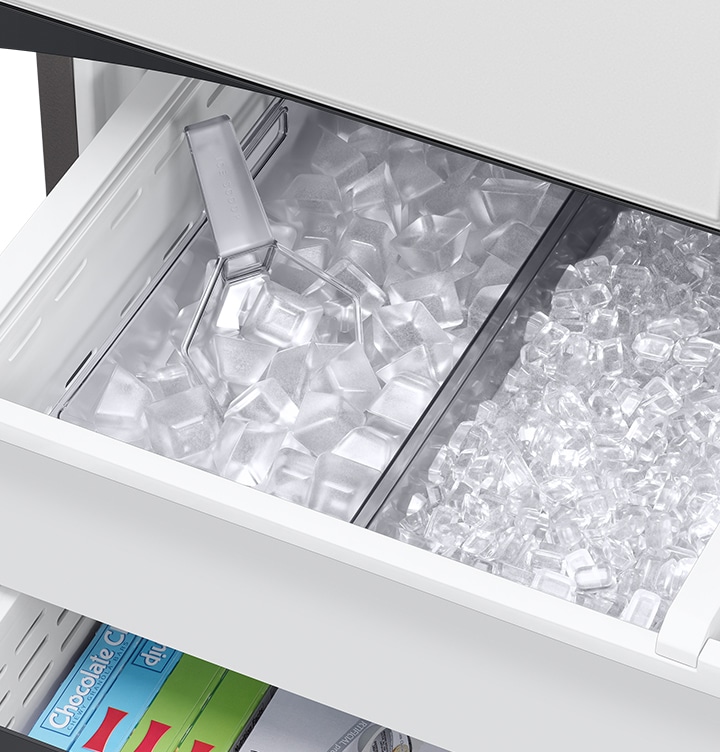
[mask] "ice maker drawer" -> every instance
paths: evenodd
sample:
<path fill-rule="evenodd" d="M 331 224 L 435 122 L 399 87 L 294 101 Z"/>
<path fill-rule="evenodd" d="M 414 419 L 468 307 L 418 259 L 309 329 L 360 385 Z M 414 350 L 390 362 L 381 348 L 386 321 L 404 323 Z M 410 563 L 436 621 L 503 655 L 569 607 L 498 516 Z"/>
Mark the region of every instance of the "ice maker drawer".
<path fill-rule="evenodd" d="M 619 730 L 640 731 L 661 750 L 691 739 L 695 749 L 707 748 L 720 694 L 720 657 L 714 638 L 699 646 L 696 667 L 658 654 L 654 634 L 597 614 L 333 519 L 57 420 L 17 403 L 49 408 L 77 366 L 102 340 L 162 261 L 156 248 L 170 248 L 197 217 L 198 199 L 190 195 L 180 211 L 152 200 L 183 178 L 170 159 L 180 145 L 177 112 L 192 116 L 235 105 L 236 125 L 249 127 L 268 103 L 256 95 L 238 98 L 210 84 L 167 84 L 160 75 L 148 74 L 119 114 L 97 138 L 42 211 L 2 260 L 15 279 L 35 280 L 22 289 L 0 275 L 0 347 L 8 365 L 0 374 L 0 460 L 3 471 L 3 545 L 0 549 L 0 571 L 7 586 L 141 634 L 160 635 L 167 644 L 324 703 L 403 730 L 457 752 L 477 750 L 478 707 L 488 708 L 482 732 L 499 741 L 513 728 L 515 744 L 530 744 L 559 707 L 568 713 L 560 733 L 564 742 L 593 730 L 587 748 L 606 749 Z M 91 260 L 62 263 L 84 234 L 114 226 L 113 245 L 98 254 L 100 270 L 89 273 Z M 69 551 L 100 551 L 107 566 L 78 563 L 82 585 L 47 577 L 47 563 L 65 560 Z M 144 143 L 135 138 L 141 123 L 131 118 L 161 94 L 163 103 Z M 68 225 L 67 216 L 98 215 L 109 224 Z M 133 253 L 132 262 L 116 267 L 129 273 L 108 274 L 114 254 Z M 82 328 L 67 328 L 88 301 L 95 307 Z M 560 233 L 583 199 L 577 196 L 552 232 Z M 516 703 L 507 701 L 520 687 L 525 724 L 518 729 Z M 598 705 L 614 722 L 596 727 Z M 682 724 L 670 713 L 658 713 L 658 708 L 681 708 Z M 582 676 L 596 703 L 577 690 Z M 41 370 L 48 358 L 58 365 L 53 375 Z M 166 181 L 164 189 L 154 189 L 142 180 Z M 163 608 L 163 603 L 182 604 L 180 613 Z"/>

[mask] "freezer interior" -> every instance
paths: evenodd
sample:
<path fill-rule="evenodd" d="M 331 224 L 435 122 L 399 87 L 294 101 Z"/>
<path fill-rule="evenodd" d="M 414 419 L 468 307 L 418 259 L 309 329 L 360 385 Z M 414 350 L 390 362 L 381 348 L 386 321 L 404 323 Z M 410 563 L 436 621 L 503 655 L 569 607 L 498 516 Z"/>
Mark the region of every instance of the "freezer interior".
<path fill-rule="evenodd" d="M 129 698 L 117 691 L 111 694 L 129 665 L 138 663 L 137 654 L 144 659 L 148 676 L 161 678 L 145 684 L 137 683 L 136 693 L 146 692 L 148 705 L 172 675 L 181 655 L 165 644 L 154 643 L 148 652 L 146 642 L 130 634 L 124 636 L 122 630 L 0 586 L 0 727 L 49 743 L 49 739 L 55 736 L 53 743 L 60 748 L 120 748 L 132 729 L 125 719 L 128 714 L 142 717 L 144 713 L 142 702 L 131 710 Z M 241 718 L 236 724 L 239 735 L 232 745 L 232 749 L 285 749 L 284 745 L 319 752 L 337 739 L 344 739 L 344 746 L 363 741 L 357 752 L 371 752 L 392 738 L 407 744 L 406 734 L 385 730 L 371 722 L 271 687 L 257 683 L 262 695 L 252 696 L 252 702 L 258 706 L 244 727 L 242 720 L 244 705 L 248 700 L 238 679 L 236 701 L 224 700 L 209 718 L 211 725 L 227 724 L 234 735 L 232 718 Z M 100 630 L 108 633 L 107 649 L 127 658 L 106 658 L 99 648 L 88 652 L 85 662 L 79 660 Z M 56 693 L 68 676 L 76 677 L 65 694 L 73 699 L 67 702 L 57 702 Z M 409 743 L 419 752 L 443 752 L 438 748 L 413 738 Z M 208 700 L 191 730 L 206 728 L 208 722 L 199 723 L 208 706 Z M 190 688 L 184 693 L 174 691 L 179 706 L 191 692 Z M 227 682 L 220 666 L 214 681 Z M 0 734 L 1 743 L 12 744 L 13 737 Z M 122 708 L 108 714 L 102 709 L 108 706 L 111 712 L 119 700 Z M 96 668 L 103 666 L 109 663 L 100 674 L 88 669 L 90 664 Z M 73 695 L 75 683 L 84 696 Z M 100 717 L 93 716 L 97 708 Z"/>
<path fill-rule="evenodd" d="M 717 429 L 720 301 L 716 295 L 720 239 L 717 235 L 599 198 L 589 196 L 533 279 L 517 280 L 514 304 L 496 332 L 478 347 L 476 365 L 420 445 L 397 461 L 397 476 L 386 499 L 376 501 L 372 529 L 421 548 L 655 631 L 716 528 L 719 518 Z"/>
<path fill-rule="evenodd" d="M 565 202 L 568 189 L 510 169 L 307 106 L 280 100 L 265 101 L 244 91 L 187 81 L 198 90 L 186 99 L 208 115 L 228 114 L 248 157 L 277 247 L 264 267 L 222 280 L 205 299 L 218 255 L 181 129 L 205 119 L 198 112 L 174 114 L 172 150 L 158 160 L 147 151 L 138 158 L 151 163 L 154 177 L 171 175 L 148 196 L 139 188 L 111 221 L 110 234 L 124 225 L 134 231 L 132 252 L 117 251 L 100 262 L 100 248 L 83 245 L 87 256 L 63 260 L 73 287 L 80 276 L 92 284 L 87 264 L 95 263 L 95 274 L 122 279 L 125 271 L 138 288 L 123 298 L 119 318 L 91 316 L 85 300 L 63 306 L 68 336 L 77 338 L 69 378 L 39 385 L 29 404 L 81 426 L 345 520 L 354 518 L 374 485 L 468 347 Z M 136 203 L 155 215 L 156 237 L 145 233 Z M 176 210 L 190 221 L 161 225 L 157 219 Z M 184 344 L 201 304 L 203 314 L 188 348 Z M 91 233 L 102 222 L 97 215 L 86 226 Z M 143 79 L 131 99 L 153 83 Z"/>

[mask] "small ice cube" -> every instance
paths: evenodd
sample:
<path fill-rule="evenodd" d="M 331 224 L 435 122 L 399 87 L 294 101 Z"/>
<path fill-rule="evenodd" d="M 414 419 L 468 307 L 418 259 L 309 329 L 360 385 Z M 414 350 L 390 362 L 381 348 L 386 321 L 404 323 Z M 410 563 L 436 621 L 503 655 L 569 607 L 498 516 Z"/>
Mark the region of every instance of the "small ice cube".
<path fill-rule="evenodd" d="M 672 339 L 659 335 L 644 332 L 637 335 L 633 341 L 632 346 L 633 351 L 642 357 L 652 361 L 662 362 L 668 359 L 673 348 L 674 343 Z"/>
<path fill-rule="evenodd" d="M 244 420 L 279 425 L 292 426 L 298 414 L 298 408 L 278 382 L 273 377 L 258 382 L 249 387 L 230 403 L 225 418 L 236 415 Z"/>
<path fill-rule="evenodd" d="M 322 306 L 290 290 L 272 282 L 266 282 L 249 312 L 241 333 L 243 337 L 282 348 L 302 345 L 309 342 L 323 314 Z"/>
<path fill-rule="evenodd" d="M 366 175 L 357 180 L 348 191 L 351 208 L 358 215 L 385 223 L 395 233 L 400 232 L 405 223 L 407 210 L 403 208 L 401 200 L 387 164 L 383 162 Z"/>
<path fill-rule="evenodd" d="M 403 282 L 398 282 L 388 288 L 391 304 L 397 304 L 415 300 L 423 303 L 433 318 L 443 329 L 452 328 L 461 324 L 463 319 L 463 315 L 456 288 L 451 275 L 446 272 L 439 272 Z"/>
<path fill-rule="evenodd" d="M 304 452 L 288 447 L 282 447 L 276 457 L 264 486 L 264 490 L 280 498 L 299 504 L 305 503 L 312 479 L 313 472 L 316 464 L 316 459 Z"/>
<path fill-rule="evenodd" d="M 379 425 L 394 424 L 402 429 L 409 430 L 418 420 L 434 395 L 437 388 L 436 382 L 411 374 L 402 374 L 389 381 L 383 388 L 367 410 L 371 419 Z"/>
<path fill-rule="evenodd" d="M 277 351 L 275 346 L 247 340 L 235 335 L 216 335 L 212 341 L 213 348 L 217 370 L 222 379 L 234 386 L 236 392 L 238 387 L 244 387 L 259 381 L 262 377 Z"/>
<path fill-rule="evenodd" d="M 408 266 L 417 272 L 428 273 L 445 270 L 458 261 L 462 254 L 471 225 L 465 218 L 450 217 L 435 215 L 422 215 L 406 228 L 391 242 Z"/>
<path fill-rule="evenodd" d="M 571 579 L 554 571 L 548 570 L 540 569 L 535 572 L 531 587 L 540 591 L 565 600 L 573 601 L 575 597 L 575 589 Z"/>
<path fill-rule="evenodd" d="M 362 125 L 348 136 L 347 143 L 354 148 L 361 152 L 365 157 L 370 168 L 376 167 L 389 146 L 390 137 L 388 131 L 368 125 Z"/>
<path fill-rule="evenodd" d="M 267 477 L 287 434 L 286 427 L 246 421 L 234 414 L 224 421 L 214 449 L 214 460 L 218 473 L 224 477 L 247 486 L 256 486 L 262 484 Z"/>
<path fill-rule="evenodd" d="M 653 592 L 643 589 L 638 589 L 633 594 L 620 616 L 621 619 L 630 623 L 647 629 L 651 627 L 654 621 L 662 602 L 661 597 Z"/>
<path fill-rule="evenodd" d="M 153 404 L 146 409 L 145 414 L 148 422 L 150 439 L 153 450 L 167 457 L 182 460 L 206 449 L 215 441 L 220 427 L 220 421 L 216 405 L 207 389 L 201 385 L 189 390 L 175 394 Z"/>
<path fill-rule="evenodd" d="M 150 389 L 154 400 L 159 400 L 177 393 L 190 389 L 194 385 L 193 380 L 186 364 L 182 362 L 172 362 L 162 368 L 147 374 L 143 374 L 138 378 Z"/>
<path fill-rule="evenodd" d="M 320 455 L 316 464 L 312 482 L 307 498 L 310 508 L 347 521 L 351 520 L 362 504 L 379 474 L 375 469 L 338 455 L 328 452 Z"/>
<path fill-rule="evenodd" d="M 593 565 L 579 568 L 575 571 L 574 578 L 577 589 L 582 591 L 602 589 L 610 587 L 615 581 L 613 570 L 609 565 L 605 564 Z"/>
<path fill-rule="evenodd" d="M 301 403 L 298 416 L 293 431 L 294 436 L 315 455 L 331 450 L 349 431 L 360 426 L 364 423 L 364 416 L 362 412 L 338 395 L 322 393 L 308 392 Z"/>

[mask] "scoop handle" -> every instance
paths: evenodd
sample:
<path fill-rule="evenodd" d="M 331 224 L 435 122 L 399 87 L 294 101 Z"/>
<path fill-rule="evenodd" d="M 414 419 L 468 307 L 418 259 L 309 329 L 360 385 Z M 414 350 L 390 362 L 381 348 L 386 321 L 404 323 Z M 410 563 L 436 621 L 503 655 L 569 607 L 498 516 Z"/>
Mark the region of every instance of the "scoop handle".
<path fill-rule="evenodd" d="M 184 130 L 188 142 L 210 225 L 217 245 L 219 256 L 224 259 L 265 247 L 275 242 L 269 223 L 247 163 L 240 147 L 230 118 L 225 114 L 208 120 L 187 126 Z"/>

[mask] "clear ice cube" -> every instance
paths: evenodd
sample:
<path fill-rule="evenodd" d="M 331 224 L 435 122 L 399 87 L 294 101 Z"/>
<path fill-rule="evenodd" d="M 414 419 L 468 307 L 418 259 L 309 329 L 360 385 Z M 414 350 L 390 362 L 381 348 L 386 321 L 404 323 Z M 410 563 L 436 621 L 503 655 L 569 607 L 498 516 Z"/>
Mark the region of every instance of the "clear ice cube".
<path fill-rule="evenodd" d="M 392 177 L 402 200 L 405 204 L 424 196 L 443 183 L 442 179 L 434 172 L 419 158 L 412 154 L 406 153 L 391 168 Z"/>
<path fill-rule="evenodd" d="M 632 595 L 629 602 L 625 607 L 620 616 L 621 619 L 630 623 L 647 629 L 651 627 L 662 603 L 661 597 L 655 593 L 644 589 L 638 589 Z"/>
<path fill-rule="evenodd" d="M 265 481 L 287 435 L 287 428 L 278 426 L 244 420 L 236 415 L 232 415 L 224 421 L 215 445 L 213 456 L 218 473 L 224 477 L 247 486 L 258 486 Z"/>
<path fill-rule="evenodd" d="M 533 223 L 550 184 L 529 179 L 487 178 L 482 185 L 482 195 L 485 201 L 492 220 L 497 223 L 501 223 L 511 220 L 517 220 L 529 225 Z"/>
<path fill-rule="evenodd" d="M 358 179 L 351 187 L 348 192 L 350 206 L 356 214 L 367 218 L 385 223 L 395 233 L 399 232 L 406 222 L 407 210 L 403 206 L 388 165 L 383 162 L 366 175 Z"/>
<path fill-rule="evenodd" d="M 144 410 L 152 402 L 153 396 L 149 388 L 129 372 L 118 365 L 114 369 L 104 390 L 98 401 L 93 418 L 95 428 L 103 434 L 129 442 L 141 441 L 145 434 Z"/>
<path fill-rule="evenodd" d="M 398 376 L 388 382 L 367 409 L 369 417 L 378 426 L 393 424 L 401 429 L 408 430 L 415 424 L 432 398 L 437 387 L 435 382 L 417 375 L 405 373 Z"/>
<path fill-rule="evenodd" d="M 153 372 L 139 376 L 140 381 L 149 388 L 154 400 L 159 400 L 194 387 L 194 380 L 186 364 L 181 361 L 169 363 L 165 366 Z"/>
<path fill-rule="evenodd" d="M 336 252 L 333 258 L 335 261 L 345 258 L 352 260 L 360 267 L 379 285 L 383 284 L 388 265 L 393 258 L 395 254 L 390 245 L 392 234 L 387 225 L 382 222 L 356 215 L 351 220 L 340 238 Z"/>
<path fill-rule="evenodd" d="M 267 377 L 275 379 L 296 404 L 300 404 L 306 388 L 309 375 L 308 367 L 306 362 L 312 346 L 307 344 L 296 347 L 289 348 L 278 351 L 272 360 L 268 369 Z"/>
<path fill-rule="evenodd" d="M 342 201 L 338 185 L 334 178 L 330 176 L 317 174 L 303 174 L 295 177 L 286 190 L 284 196 L 285 200 L 298 209 L 334 217 L 342 212 Z"/>
<path fill-rule="evenodd" d="M 312 157 L 311 164 L 313 171 L 335 179 L 340 190 L 344 190 L 358 179 L 367 173 L 367 163 L 363 154 L 347 142 L 331 133 L 324 132 Z"/>
<path fill-rule="evenodd" d="M 511 220 L 500 225 L 485 237 L 482 243 L 482 249 L 486 252 L 512 266 L 515 271 L 522 265 L 539 239 L 539 232 L 520 221 Z"/>
<path fill-rule="evenodd" d="M 447 269 L 459 260 L 462 255 L 471 225 L 466 219 L 434 215 L 422 215 L 406 228 L 391 242 L 401 257 L 410 268 L 417 272 L 430 273 Z"/>
<path fill-rule="evenodd" d="M 214 324 L 216 329 L 238 332 L 239 327 L 243 324 L 249 310 L 263 286 L 263 279 L 260 275 L 228 284 L 223 290 Z"/>
<path fill-rule="evenodd" d="M 291 427 L 298 415 L 298 408 L 275 378 L 269 378 L 258 382 L 249 387 L 231 402 L 225 414 L 226 419 L 235 415 L 245 420 Z"/>
<path fill-rule="evenodd" d="M 315 458 L 305 452 L 289 447 L 284 447 L 278 452 L 264 486 L 264 490 L 280 498 L 299 504 L 305 504 L 310 486 L 316 462 Z"/>
<path fill-rule="evenodd" d="M 380 390 L 378 380 L 362 346 L 356 342 L 343 349 L 340 353 L 333 357 L 313 374 L 310 383 L 310 388 L 317 392 L 326 392 L 340 396 L 349 403 L 360 410 L 364 410 L 373 400 Z"/>
<path fill-rule="evenodd" d="M 247 386 L 260 380 L 277 352 L 277 346 L 247 340 L 237 335 L 220 335 L 213 337 L 212 344 L 217 371 L 220 377 L 233 386 L 235 392 L 239 388 Z"/>
<path fill-rule="evenodd" d="M 299 413 L 293 429 L 294 437 L 316 455 L 329 451 L 351 430 L 364 424 L 364 416 L 362 412 L 338 395 L 322 393 L 308 392 L 300 404 Z"/>
<path fill-rule="evenodd" d="M 299 346 L 309 342 L 323 314 L 323 310 L 321 305 L 275 283 L 267 281 L 258 295 L 241 330 L 242 336 L 253 341 L 272 345 L 282 348 Z"/>
<path fill-rule="evenodd" d="M 566 600 L 572 601 L 575 597 L 575 588 L 571 579 L 555 571 L 539 569 L 535 574 L 531 586 L 535 589 L 553 596 Z"/>
<path fill-rule="evenodd" d="M 205 450 L 213 444 L 220 428 L 220 422 L 217 407 L 208 390 L 203 386 L 198 386 L 189 390 L 172 395 L 149 406 L 145 412 L 148 424 L 150 441 L 154 451 L 167 457 L 182 460 Z"/>
<path fill-rule="evenodd" d="M 383 307 L 372 315 L 372 329 L 374 346 L 388 362 L 422 344 L 430 348 L 434 345 L 451 343 L 449 337 L 430 314 L 421 302 L 408 302 Z"/>
<path fill-rule="evenodd" d="M 399 445 L 399 441 L 395 436 L 369 426 L 361 426 L 350 431 L 335 447 L 332 451 L 333 454 L 358 462 L 379 471 L 384 470 L 392 458 Z"/>
<path fill-rule="evenodd" d="M 362 504 L 379 474 L 375 469 L 332 453 L 327 452 L 320 455 L 316 464 L 311 486 L 307 497 L 310 508 L 346 521 L 351 520 Z"/>
<path fill-rule="evenodd" d="M 415 279 L 397 283 L 388 287 L 388 292 L 391 304 L 396 304 L 414 301 L 420 301 L 439 325 L 444 329 L 452 328 L 461 324 L 463 320 L 463 314 L 455 285 L 452 276 L 446 272 L 440 272 Z"/>

